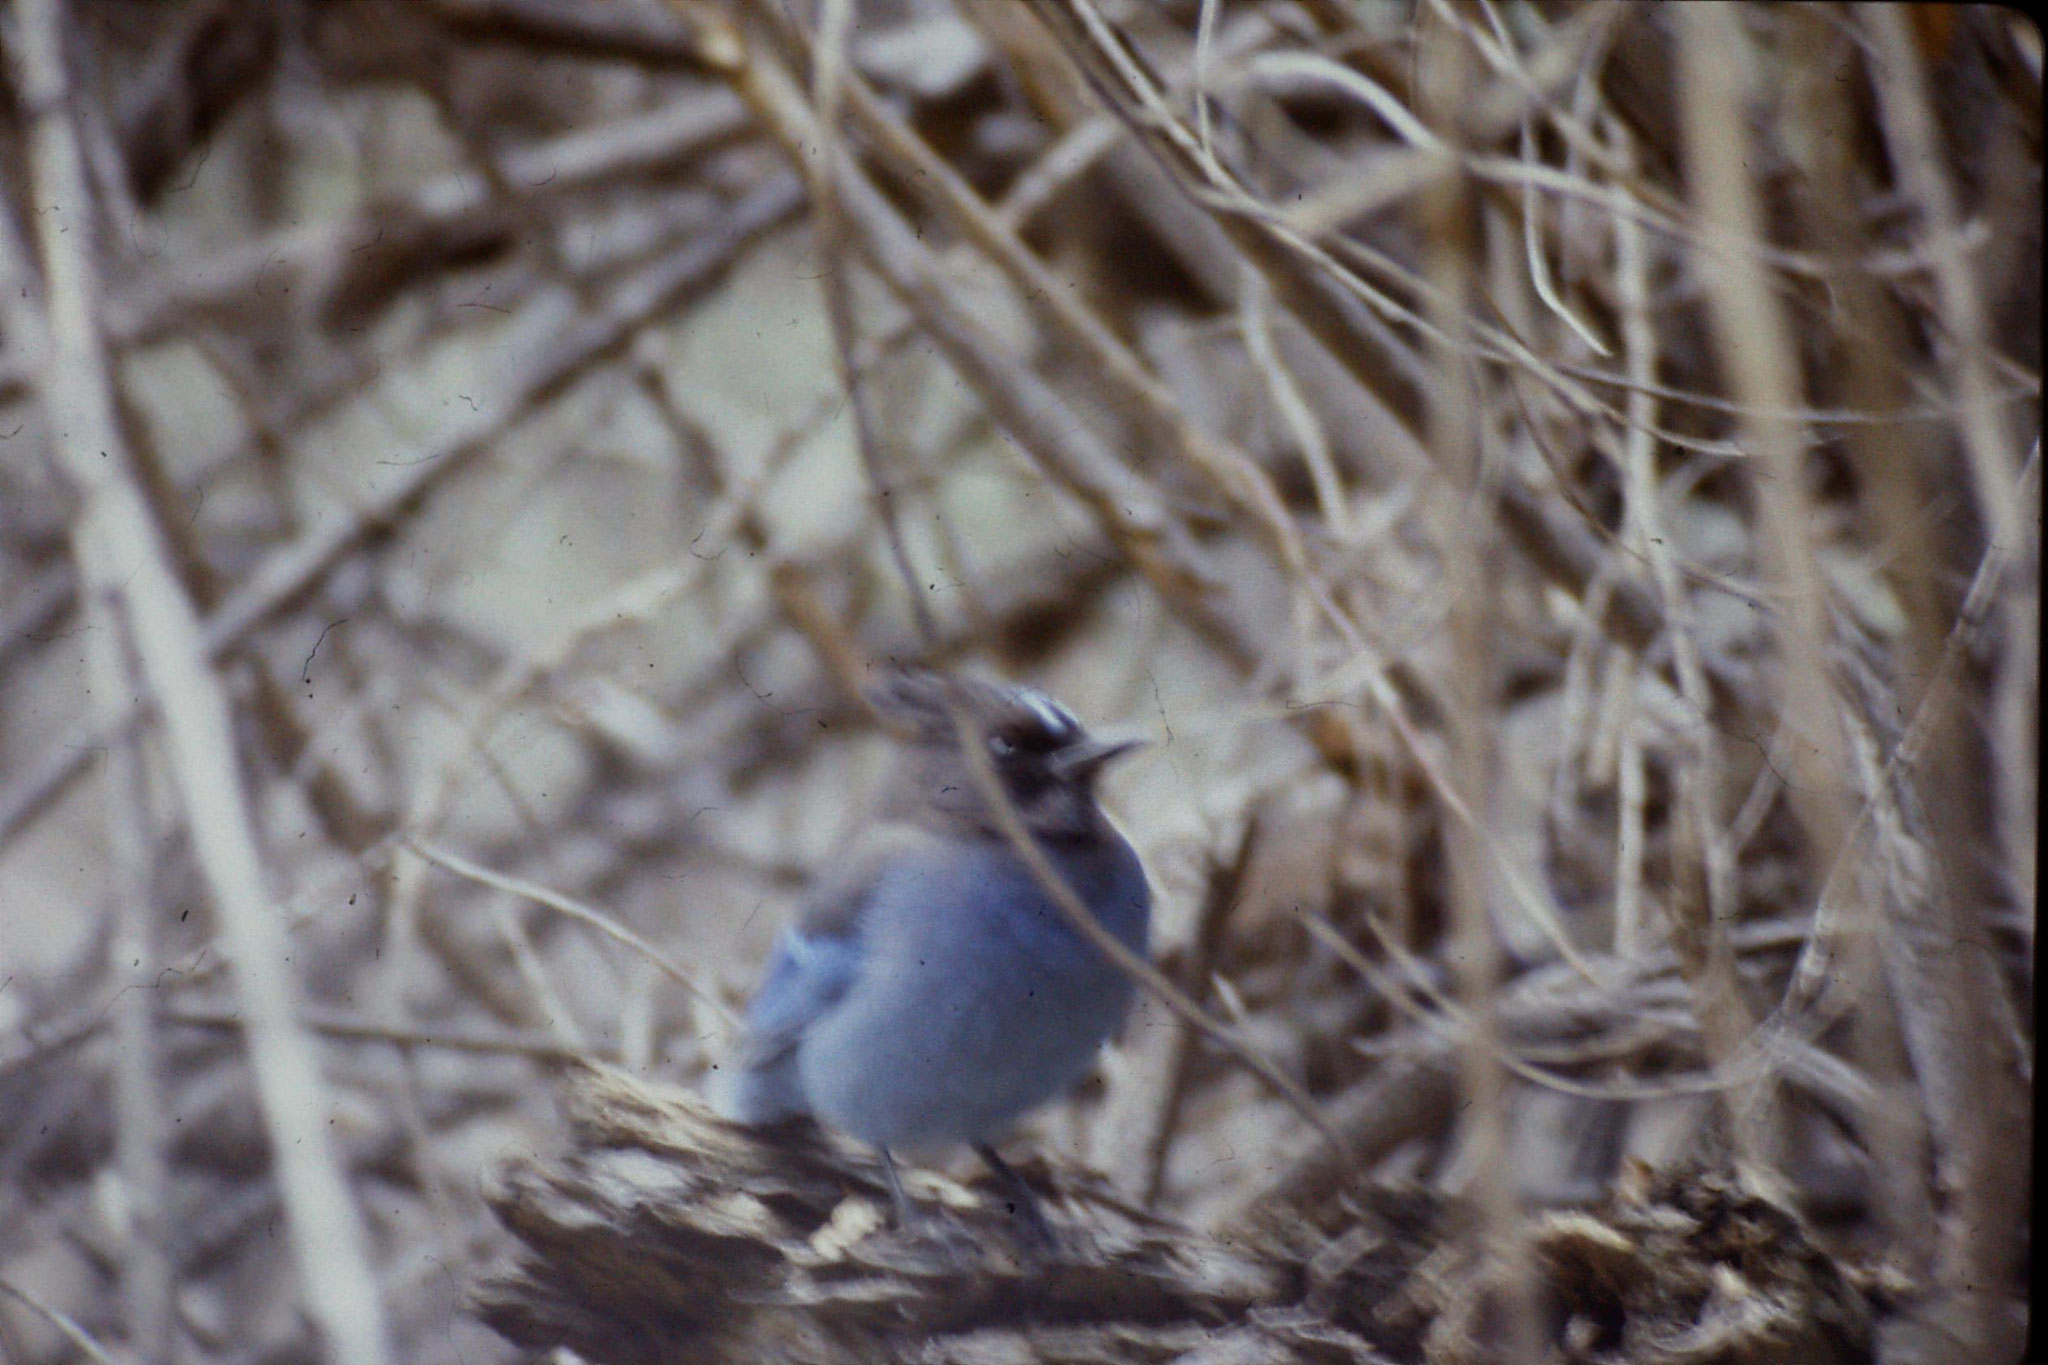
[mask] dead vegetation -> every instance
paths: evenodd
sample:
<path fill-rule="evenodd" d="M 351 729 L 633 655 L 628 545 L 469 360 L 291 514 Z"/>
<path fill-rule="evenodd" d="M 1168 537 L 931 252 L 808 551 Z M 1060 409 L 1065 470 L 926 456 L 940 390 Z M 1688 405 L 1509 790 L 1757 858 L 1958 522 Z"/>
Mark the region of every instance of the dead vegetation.
<path fill-rule="evenodd" d="M 2026 1320 L 2038 789 L 2041 40 L 2014 12 L 1947 7 L 1376 4 L 1365 0 L 194 0 L 16 0 L 7 17 L 0 268 L 0 1361 L 260 1362 L 801 1360 L 1996 1361 L 2019 1359 Z M 748 1145 L 669 1091 L 721 1056 L 734 1003 L 807 875 L 860 819 L 888 756 L 857 700 L 876 663 L 910 657 L 1042 681 L 1090 721 L 1152 738 L 1107 794 L 1156 882 L 1158 965 L 1194 1012 L 1150 996 L 1092 1084 L 1013 1144 L 1071 1241 L 1050 1268 L 1010 1247 L 984 1195 L 935 1170 L 919 1178 L 965 1242 L 883 1229 L 866 1158 L 812 1137 Z"/>

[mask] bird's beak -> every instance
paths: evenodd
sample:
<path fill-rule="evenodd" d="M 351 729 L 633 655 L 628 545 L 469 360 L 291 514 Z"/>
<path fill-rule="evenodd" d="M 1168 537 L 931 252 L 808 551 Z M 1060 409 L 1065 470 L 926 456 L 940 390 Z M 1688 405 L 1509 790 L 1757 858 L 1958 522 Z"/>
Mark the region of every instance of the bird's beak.
<path fill-rule="evenodd" d="M 1136 738 L 1103 739 L 1090 737 L 1062 748 L 1050 758 L 1049 765 L 1058 779 L 1065 781 L 1085 780 L 1092 777 L 1110 762 L 1146 745 L 1148 741 Z"/>

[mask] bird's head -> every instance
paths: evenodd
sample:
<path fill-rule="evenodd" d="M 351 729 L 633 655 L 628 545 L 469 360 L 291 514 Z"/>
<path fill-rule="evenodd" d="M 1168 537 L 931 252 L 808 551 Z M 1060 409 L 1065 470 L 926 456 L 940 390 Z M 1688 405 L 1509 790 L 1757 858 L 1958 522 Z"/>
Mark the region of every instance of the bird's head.
<path fill-rule="evenodd" d="M 1036 688 L 918 670 L 898 670 L 868 694 L 878 714 L 913 746 L 908 788 L 899 794 L 899 815 L 920 815 L 994 834 L 999 827 L 961 750 L 963 720 L 967 741 L 979 745 L 1027 829 L 1040 839 L 1082 838 L 1099 831 L 1103 823 L 1094 792 L 1096 778 L 1108 763 L 1138 747 L 1142 741 L 1092 737 L 1066 707 Z"/>

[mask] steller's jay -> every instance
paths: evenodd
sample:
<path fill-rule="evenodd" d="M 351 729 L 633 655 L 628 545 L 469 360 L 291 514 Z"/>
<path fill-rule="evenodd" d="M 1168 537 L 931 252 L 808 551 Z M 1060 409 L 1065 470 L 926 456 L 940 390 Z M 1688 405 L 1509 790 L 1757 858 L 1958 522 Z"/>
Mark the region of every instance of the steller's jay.
<path fill-rule="evenodd" d="M 907 761 L 890 800 L 821 875 L 777 945 L 747 1013 L 743 1039 L 712 1088 L 714 1105 L 728 1118 L 756 1124 L 807 1114 L 881 1149 L 900 1221 L 910 1213 L 889 1152 L 969 1142 L 1008 1187 L 1032 1231 L 1050 1237 L 1025 1185 L 989 1145 L 1015 1119 L 1080 1080 L 1128 1010 L 1134 985 L 1122 971 L 1077 932 L 999 830 L 960 748 L 955 712 L 967 719 L 1023 824 L 1065 882 L 1108 932 L 1141 956 L 1146 951 L 1149 893 L 1141 861 L 1096 804 L 1095 779 L 1105 765 L 1137 744 L 1092 738 L 1067 709 L 1037 689 L 905 670 L 869 694 L 879 714 L 908 737 Z"/>

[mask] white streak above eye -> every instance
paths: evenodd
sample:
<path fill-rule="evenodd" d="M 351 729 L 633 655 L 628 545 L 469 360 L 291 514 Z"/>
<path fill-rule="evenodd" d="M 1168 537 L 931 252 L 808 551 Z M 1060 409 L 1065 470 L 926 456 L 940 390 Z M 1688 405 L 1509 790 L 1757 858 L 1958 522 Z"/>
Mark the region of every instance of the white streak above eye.
<path fill-rule="evenodd" d="M 1016 699 L 1031 711 L 1048 733 L 1056 738 L 1065 739 L 1079 732 L 1081 727 L 1077 719 L 1055 700 L 1036 689 L 1025 687 L 1017 689 Z"/>

